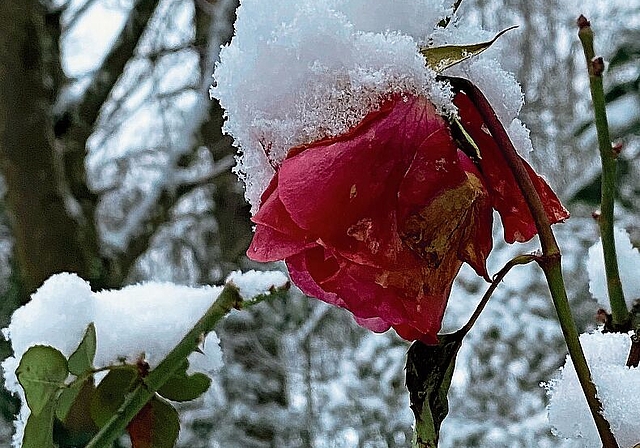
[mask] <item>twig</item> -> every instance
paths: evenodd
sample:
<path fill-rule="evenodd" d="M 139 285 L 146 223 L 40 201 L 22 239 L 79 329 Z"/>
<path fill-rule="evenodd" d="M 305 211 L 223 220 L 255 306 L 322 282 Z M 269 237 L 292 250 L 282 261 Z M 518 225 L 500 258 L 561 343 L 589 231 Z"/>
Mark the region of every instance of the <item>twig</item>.
<path fill-rule="evenodd" d="M 474 312 L 466 324 L 456 332 L 464 337 L 470 330 L 475 323 L 497 287 L 511 269 L 516 266 L 519 265 L 527 264 L 538 259 L 538 255 L 529 254 L 517 256 L 507 262 L 503 268 L 497 273 L 493 277 L 491 284 L 480 301 Z"/>
<path fill-rule="evenodd" d="M 594 35 L 589 22 L 582 14 L 577 21 L 579 29 L 578 33 L 586 59 L 589 77 L 591 94 L 594 111 L 598 142 L 602 165 L 602 181 L 600 214 L 598 220 L 603 248 L 605 269 L 609 299 L 611 305 L 613 326 L 615 330 L 625 331 L 629 329 L 630 317 L 626 304 L 620 279 L 615 244 L 613 222 L 616 191 L 616 162 L 617 154 L 612 147 L 607 118 L 602 76 L 604 69 L 604 63 L 601 57 L 595 57 L 593 41 Z"/>

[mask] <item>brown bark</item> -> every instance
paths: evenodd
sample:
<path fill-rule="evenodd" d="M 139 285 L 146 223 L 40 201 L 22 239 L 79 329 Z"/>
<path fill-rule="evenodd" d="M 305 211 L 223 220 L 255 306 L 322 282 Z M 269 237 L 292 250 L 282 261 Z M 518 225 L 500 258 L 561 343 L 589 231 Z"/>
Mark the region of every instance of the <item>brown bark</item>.
<path fill-rule="evenodd" d="M 69 104 L 54 117 L 52 111 L 60 86 L 64 82 L 59 55 L 60 14 L 47 12 L 38 0 L 27 0 L 19 2 L 0 2 L 0 136 L 0 168 L 7 187 L 6 204 L 15 243 L 16 265 L 19 271 L 23 292 L 22 300 L 52 274 L 61 271 L 72 271 L 89 280 L 95 288 L 119 286 L 134 260 L 129 260 L 128 266 L 101 256 L 94 214 L 98 198 L 87 186 L 85 166 L 86 143 L 96 124 L 100 110 L 123 71 L 158 4 L 158 0 L 136 0 L 126 24 L 84 95 L 74 104 Z"/>
<path fill-rule="evenodd" d="M 219 226 L 218 239 L 217 244 L 219 248 L 221 262 L 227 264 L 222 266 L 224 276 L 231 271 L 238 268 L 238 262 L 245 252 L 252 236 L 249 208 L 243 196 L 243 188 L 237 176 L 230 171 L 217 175 L 213 182 L 215 187 L 214 192 L 214 200 L 216 205 L 215 216 Z M 213 63 L 215 59 L 210 53 L 218 50 L 208 43 L 213 20 L 217 20 L 219 25 L 228 24 L 226 30 L 219 26 L 220 33 L 224 33 L 223 39 L 227 41 L 231 39 L 233 30 L 231 25 L 235 20 L 236 2 L 226 11 L 219 9 L 218 13 L 229 13 L 228 17 L 213 17 L 211 5 L 217 2 L 204 2 L 196 2 L 195 26 L 196 30 L 196 46 L 199 50 L 201 56 L 200 61 L 201 75 L 204 80 L 212 80 L 211 75 L 214 69 Z M 235 154 L 235 149 L 232 145 L 232 139 L 222 134 L 223 112 L 217 100 L 212 100 L 208 111 L 209 119 L 204 121 L 200 129 L 200 140 L 209 150 L 216 161 Z"/>
<path fill-rule="evenodd" d="M 44 50 L 54 47 L 45 30 L 45 11 L 38 0 L 26 0 L 18 2 L 10 1 L 0 2 L 0 22 L 2 30 L 0 34 L 0 167 L 7 187 L 6 204 L 15 242 L 16 258 L 20 270 L 24 291 L 32 291 L 54 272 L 69 270 L 91 278 L 91 263 L 82 247 L 78 238 L 81 226 L 70 216 L 56 181 L 55 144 L 52 119 L 50 113 L 53 94 L 51 78 L 47 76 L 47 67 Z"/>

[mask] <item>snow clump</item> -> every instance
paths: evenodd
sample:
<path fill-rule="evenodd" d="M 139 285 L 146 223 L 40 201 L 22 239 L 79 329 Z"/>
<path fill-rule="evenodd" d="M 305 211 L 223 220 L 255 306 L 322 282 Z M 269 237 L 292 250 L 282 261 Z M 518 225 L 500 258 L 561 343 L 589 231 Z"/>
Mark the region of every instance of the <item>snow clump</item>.
<path fill-rule="evenodd" d="M 436 73 L 427 67 L 419 46 L 455 43 L 475 43 L 488 40 L 495 34 L 459 24 L 455 17 L 444 30 L 438 23 L 452 13 L 451 1 L 438 0 L 242 0 L 237 12 L 234 36 L 230 44 L 223 48 L 214 74 L 215 82 L 210 95 L 217 98 L 226 112 L 224 131 L 232 136 L 240 152 L 235 170 L 246 186 L 245 194 L 254 214 L 259 209 L 261 195 L 290 148 L 346 132 L 379 106 L 382 100 L 394 94 L 427 96 L 444 115 L 455 113 L 449 84 L 436 80 Z M 482 56 L 461 66 L 462 73 L 481 87 L 512 135 L 517 136 L 517 147 L 529 150 L 531 146 L 527 131 L 515 118 L 522 104 L 522 93 L 519 84 L 493 60 L 479 62 Z"/>
<path fill-rule="evenodd" d="M 614 333 L 603 333 L 599 330 L 589 334 L 582 334 L 580 338 L 598 394 L 604 409 L 603 414 L 610 424 L 613 433 L 621 448 L 631 448 L 640 442 L 640 396 L 637 392 L 640 388 L 640 370 L 636 367 L 627 367 L 626 364 L 631 344 L 630 334 Z M 552 432 L 559 437 L 578 439 L 582 448 L 600 448 L 602 444 L 580 385 L 571 358 L 567 356 L 565 366 L 561 368 L 559 377 L 545 384 L 550 398 L 548 409 L 548 419 L 552 426 Z"/>
<path fill-rule="evenodd" d="M 21 446 L 24 429 L 29 413 L 23 391 L 18 382 L 15 371 L 23 354 L 32 346 L 43 345 L 55 347 L 67 358 L 75 351 L 82 339 L 89 324 L 94 322 L 96 333 L 96 350 L 94 367 L 98 368 L 125 363 L 134 364 L 142 355 L 152 369 L 156 367 L 205 313 L 223 290 L 222 286 L 189 287 L 170 283 L 150 282 L 128 286 L 121 289 L 92 292 L 89 283 L 75 274 L 61 273 L 51 276 L 32 296 L 28 303 L 15 311 L 7 328 L 2 329 L 3 336 L 12 343 L 13 355 L 2 363 L 6 388 L 20 397 L 23 404 L 15 424 L 16 430 L 12 446 Z M 257 295 L 268 294 L 273 287 L 279 288 L 287 284 L 288 280 L 282 272 L 251 272 L 244 275 L 237 271 L 228 278 L 240 289 L 243 299 L 251 299 Z M 200 372 L 212 375 L 222 368 L 223 363 L 218 336 L 211 331 L 203 342 L 201 352 L 193 352 L 189 358 L 189 373 Z"/>
<path fill-rule="evenodd" d="M 622 285 L 624 294 L 628 309 L 632 308 L 636 300 L 640 299 L 640 253 L 637 248 L 632 246 L 629 235 L 624 229 L 618 228 L 614 228 L 614 234 L 620 278 Z M 609 302 L 604 264 L 604 258 L 602 244 L 601 239 L 591 247 L 588 252 L 587 262 L 587 268 L 589 279 L 589 290 L 598 303 L 606 312 L 611 313 L 611 307 Z"/>

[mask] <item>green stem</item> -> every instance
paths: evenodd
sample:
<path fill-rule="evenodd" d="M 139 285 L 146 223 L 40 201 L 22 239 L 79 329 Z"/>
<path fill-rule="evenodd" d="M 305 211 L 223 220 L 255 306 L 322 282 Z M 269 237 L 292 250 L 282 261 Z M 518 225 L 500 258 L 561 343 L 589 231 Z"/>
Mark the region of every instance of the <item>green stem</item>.
<path fill-rule="evenodd" d="M 497 287 L 511 269 L 516 266 L 519 265 L 527 264 L 538 259 L 538 255 L 526 254 L 517 256 L 507 262 L 503 268 L 497 273 L 493 277 L 491 284 L 480 301 L 474 312 L 465 325 L 457 331 L 463 337 L 468 333 L 475 323 Z"/>
<path fill-rule="evenodd" d="M 602 58 L 596 58 L 593 45 L 594 35 L 589 22 L 583 15 L 578 20 L 579 31 L 578 33 L 586 59 L 589 77 L 591 96 L 594 110 L 595 122 L 598 138 L 598 143 L 602 166 L 601 207 L 598 220 L 602 242 L 609 299 L 612 312 L 612 322 L 614 329 L 629 330 L 630 314 L 627 308 L 620 279 L 614 237 L 614 205 L 616 193 L 616 181 L 617 155 L 612 148 L 607 117 L 602 73 L 604 69 Z"/>
<path fill-rule="evenodd" d="M 414 437 L 412 441 L 412 448 L 437 448 L 438 442 L 438 436 L 439 432 L 436 427 L 433 417 L 428 405 L 427 403 L 423 409 L 423 411 L 418 418 L 415 418 L 415 424 Z"/>
<path fill-rule="evenodd" d="M 199 345 L 202 335 L 211 331 L 219 320 L 223 318 L 231 309 L 240 307 L 242 303 L 238 288 L 231 283 L 227 283 L 217 299 L 204 315 L 157 367 L 151 371 L 133 391 L 127 395 L 124 403 L 117 412 L 86 446 L 85 448 L 111 448 L 115 440 L 123 434 L 128 424 L 155 394 L 180 367 L 187 358 Z"/>
<path fill-rule="evenodd" d="M 466 94 L 477 108 L 485 124 L 498 145 L 515 178 L 533 217 L 538 233 L 543 253 L 538 259 L 538 263 L 544 272 L 567 346 L 585 396 L 604 448 L 619 448 L 609 424 L 602 414 L 602 406 L 596 394 L 596 388 L 592 381 L 588 365 L 579 340 L 577 328 L 571 312 L 562 273 L 561 254 L 553 233 L 549 219 L 535 187 L 510 139 L 491 106 L 480 90 L 467 79 L 447 77 L 453 86 Z"/>

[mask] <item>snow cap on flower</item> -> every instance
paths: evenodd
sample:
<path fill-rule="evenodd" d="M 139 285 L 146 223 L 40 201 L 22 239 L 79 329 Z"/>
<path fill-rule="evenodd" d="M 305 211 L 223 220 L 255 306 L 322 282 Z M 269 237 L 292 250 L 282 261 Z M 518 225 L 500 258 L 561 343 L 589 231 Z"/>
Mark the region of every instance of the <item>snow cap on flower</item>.
<path fill-rule="evenodd" d="M 261 196 L 289 148 L 343 133 L 352 128 L 391 95 L 401 93 L 426 96 L 440 112 L 455 113 L 448 84 L 436 81 L 434 72 L 426 66 L 418 45 L 474 43 L 488 39 L 494 34 L 466 24 L 463 20 L 452 21 L 445 30 L 436 25 L 451 12 L 451 2 L 446 0 L 281 0 L 273 3 L 260 0 L 243 0 L 237 11 L 234 36 L 230 44 L 222 49 L 214 75 L 215 81 L 210 94 L 219 100 L 225 111 L 224 131 L 232 136 L 241 153 L 235 170 L 246 184 L 245 195 L 256 214 Z M 446 74 L 464 76 L 480 86 L 521 152 L 531 150 L 528 131 L 517 118 L 522 102 L 522 92 L 513 75 L 503 70 L 495 59 L 480 56 L 453 67 Z"/>
<path fill-rule="evenodd" d="M 274 2 L 259 0 L 243 0 L 237 11 L 235 34 L 231 43 L 222 49 L 219 63 L 214 73 L 215 83 L 211 93 L 223 106 L 227 120 L 224 126 L 242 152 L 236 170 L 246 185 L 246 195 L 254 214 L 257 210 L 260 196 L 267 186 L 274 172 L 273 166 L 279 165 L 290 148 L 326 137 L 339 135 L 354 126 L 379 105 L 382 99 L 394 93 L 410 93 L 428 96 L 437 107 L 453 112 L 449 92 L 445 84 L 436 81 L 434 72 L 426 68 L 418 47 L 451 8 L 450 2 L 441 0 L 355 0 L 281 0 Z"/>
<path fill-rule="evenodd" d="M 223 51 L 214 75 L 216 83 L 211 92 L 226 110 L 225 131 L 233 136 L 240 153 L 236 170 L 244 181 L 257 228 L 248 256 L 258 261 L 286 260 L 292 280 L 307 294 L 350 310 L 359 323 L 377 332 L 394 327 L 403 338 L 435 342 L 452 283 L 463 261 L 469 263 L 478 274 L 488 279 L 485 262 L 491 248 L 492 208 L 501 213 L 507 242 L 526 241 L 537 232 L 519 188 L 477 110 L 461 92 L 454 96 L 448 83 L 441 82 L 425 62 L 418 46 L 440 42 L 455 43 L 455 31 L 443 30 L 437 24 L 451 12 L 449 2 L 420 0 L 346 0 L 265 2 L 244 0 L 239 8 L 235 37 Z M 521 143 L 529 138 L 517 119 L 523 98 L 515 79 L 495 63 L 467 62 L 460 66 L 472 77 L 500 85 L 486 93 L 509 132 L 517 135 Z M 552 223 L 563 221 L 568 215 L 546 183 L 525 163 Z M 459 109 L 460 121 L 480 147 L 480 156 L 455 140 L 448 119 Z"/>

